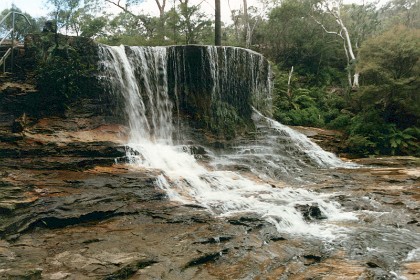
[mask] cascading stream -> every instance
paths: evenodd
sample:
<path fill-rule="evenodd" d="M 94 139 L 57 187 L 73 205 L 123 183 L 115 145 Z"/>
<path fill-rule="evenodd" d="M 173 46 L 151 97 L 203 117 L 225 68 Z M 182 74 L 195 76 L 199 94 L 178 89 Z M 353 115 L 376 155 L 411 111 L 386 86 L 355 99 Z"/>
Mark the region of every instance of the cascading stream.
<path fill-rule="evenodd" d="M 311 171 L 307 167 L 314 166 L 324 168 L 335 168 L 339 167 L 348 168 L 354 168 L 358 165 L 351 163 L 342 161 L 333 154 L 323 150 L 304 135 L 278 122 L 264 116 L 255 109 L 252 116 L 256 129 L 256 133 L 251 138 L 237 139 L 227 152 L 226 150 L 222 154 L 213 161 L 212 165 L 216 168 L 228 168 L 232 165 L 239 165 L 247 169 L 252 171 L 262 179 L 269 180 L 289 179 L 300 182 L 311 181 Z"/>
<path fill-rule="evenodd" d="M 342 230 L 332 224 L 337 220 L 356 219 L 353 214 L 340 212 L 338 204 L 329 201 L 328 195 L 317 194 L 303 189 L 289 188 L 276 188 L 260 180 L 258 182 L 247 178 L 236 172 L 210 168 L 199 164 L 192 154 L 184 152 L 182 145 L 173 145 L 172 136 L 174 132 L 172 111 L 174 106 L 168 94 L 167 61 L 168 53 L 175 49 L 141 47 L 116 47 L 100 46 L 100 54 L 102 77 L 114 94 L 121 94 L 124 99 L 130 134 L 128 146 L 130 147 L 128 156 L 133 165 L 162 171 L 157 180 L 157 186 L 165 190 L 170 199 L 183 203 L 195 203 L 203 206 L 216 215 L 222 216 L 257 214 L 276 226 L 279 231 L 292 233 L 309 234 L 326 238 L 335 238 Z M 323 151 L 308 140 L 295 135 L 290 137 L 293 132 L 254 111 L 254 120 L 257 127 L 263 122 L 269 123 L 277 131 L 286 131 L 284 136 L 300 143 L 292 146 L 305 150 L 300 152 L 322 167 L 340 166 L 342 162 L 332 155 Z M 231 75 L 232 70 L 221 69 L 219 53 L 212 47 L 207 47 L 208 57 L 218 60 L 209 64 L 213 82 L 212 89 L 212 99 L 220 98 L 228 85 L 222 84 L 220 80 L 227 79 L 223 71 Z M 321 223 L 307 223 L 298 208 L 302 205 L 317 205 L 327 220 Z M 229 51 L 229 56 L 239 55 L 247 58 L 248 63 L 254 63 L 251 54 L 242 49 L 232 51 L 227 49 L 217 49 L 224 54 L 224 64 L 227 58 L 225 54 Z M 185 66 L 181 65 L 177 75 L 187 77 Z M 253 82 L 250 85 L 256 89 L 261 85 Z M 260 148 L 265 149 L 264 145 L 275 144 L 267 142 Z M 174 100 L 179 100 L 179 96 L 175 93 Z M 260 63 L 260 58 L 254 58 Z M 299 162 L 299 166 L 305 165 Z"/>

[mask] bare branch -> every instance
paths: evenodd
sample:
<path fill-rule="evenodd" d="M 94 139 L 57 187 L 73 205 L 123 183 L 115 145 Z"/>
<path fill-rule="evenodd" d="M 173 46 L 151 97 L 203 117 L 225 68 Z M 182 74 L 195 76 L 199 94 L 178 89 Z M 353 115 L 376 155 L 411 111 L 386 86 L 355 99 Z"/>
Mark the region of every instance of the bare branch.
<path fill-rule="evenodd" d="M 121 9 L 125 12 L 130 14 L 131 15 L 135 17 L 137 17 L 137 15 L 128 10 L 127 7 L 121 6 L 120 4 L 120 0 L 119 0 L 116 2 L 115 2 L 111 0 L 105 0 L 105 2 L 107 2 Z"/>
<path fill-rule="evenodd" d="M 162 5 L 163 5 L 164 8 L 165 2 L 164 0 L 162 4 L 161 6 L 161 2 L 160 4 L 159 0 L 155 0 L 155 1 L 157 5 L 159 10 L 162 10 Z"/>
<path fill-rule="evenodd" d="M 157 5 L 159 10 L 159 14 L 160 18 L 163 18 L 165 10 L 166 2 L 166 0 L 162 0 L 162 4 L 159 0 L 155 0 L 155 1 Z"/>
<path fill-rule="evenodd" d="M 343 40 L 344 38 L 341 33 L 341 30 L 339 34 L 339 32 L 331 31 L 327 30 L 325 26 L 312 15 L 310 15 L 313 20 L 319 25 L 321 26 L 326 33 L 330 34 L 334 34 L 342 38 Z"/>
<path fill-rule="evenodd" d="M 310 15 L 316 23 L 321 26 L 326 33 L 330 34 L 334 34 L 338 36 L 343 39 L 344 43 L 344 50 L 347 58 L 347 62 L 349 85 L 354 88 L 358 88 L 358 77 L 359 77 L 358 73 L 354 73 L 354 82 L 352 85 L 351 78 L 351 71 L 352 73 L 351 65 L 356 59 L 351 42 L 350 37 L 348 30 L 343 21 L 340 12 L 340 8 L 342 5 L 342 0 L 338 0 L 334 1 L 324 1 L 313 7 L 326 11 L 329 15 L 333 17 L 341 30 L 338 32 L 329 31 L 325 26 L 312 15 Z"/>
<path fill-rule="evenodd" d="M 288 82 L 287 95 L 290 99 L 291 95 L 291 81 L 294 68 L 292 65 L 290 72 L 289 73 Z"/>

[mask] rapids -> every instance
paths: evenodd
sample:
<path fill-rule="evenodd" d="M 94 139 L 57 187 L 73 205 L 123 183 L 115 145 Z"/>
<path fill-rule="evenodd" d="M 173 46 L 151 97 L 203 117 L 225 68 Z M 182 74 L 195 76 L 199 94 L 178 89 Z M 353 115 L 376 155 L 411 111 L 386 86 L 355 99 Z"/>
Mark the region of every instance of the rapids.
<path fill-rule="evenodd" d="M 353 159 L 357 166 L 343 161 L 321 149 L 299 133 L 270 119 L 271 83 L 268 63 L 261 55 L 241 48 L 197 46 L 143 47 L 112 47 L 92 45 L 100 55 L 98 74 L 102 84 L 92 80 L 92 90 L 69 103 L 64 112 L 28 115 L 28 123 L 20 134 L 11 129 L 20 114 L 29 108 L 46 108 L 44 95 L 37 94 L 34 85 L 16 83 L 15 77 L 6 77 L 6 84 L 0 90 L 0 279 L 185 279 L 370 279 L 409 280 L 420 279 L 420 160 L 414 157 L 377 157 Z M 86 50 L 86 43 L 77 44 L 81 49 Z M 84 42 L 72 37 L 68 42 Z"/>
<path fill-rule="evenodd" d="M 354 214 L 341 211 L 338 203 L 331 201 L 328 195 L 323 195 L 300 188 L 294 188 L 287 186 L 277 187 L 267 182 L 290 176 L 302 177 L 305 173 L 318 167 L 329 168 L 347 166 L 334 155 L 323 150 L 303 135 L 264 116 L 254 108 L 252 117 L 259 135 L 252 140 L 244 140 L 229 153 L 208 151 L 212 158 L 206 165 L 200 164 L 192 154 L 185 152 L 185 137 L 178 137 L 176 145 L 173 136 L 175 129 L 172 115 L 174 107 L 180 107 L 171 100 L 168 93 L 167 54 L 168 50 L 163 47 L 154 48 L 146 47 L 112 47 L 100 46 L 102 76 L 114 93 L 123 95 L 130 132 L 127 157 L 133 166 L 158 170 L 162 173 L 155 184 L 166 191 L 169 198 L 175 201 L 187 204 L 197 204 L 206 208 L 212 213 L 221 217 L 240 215 L 257 214 L 273 224 L 280 231 L 296 234 L 309 234 L 328 239 L 333 239 L 343 233 L 343 229 L 335 225 L 335 221 L 356 219 Z M 210 63 L 213 97 L 223 95 L 223 89 L 229 81 L 229 77 L 218 78 L 220 64 Z M 319 209 L 322 221 L 308 223 L 299 209 L 302 205 Z M 232 162 L 246 165 L 256 178 L 225 168 Z M 244 51 L 253 58 L 248 63 L 260 63 L 260 55 L 239 48 L 236 55 L 243 56 Z M 255 101 L 258 91 L 264 91 L 252 82 L 249 91 Z M 217 52 L 214 47 L 207 47 L 208 57 L 218 61 Z M 249 79 L 255 79 L 256 72 L 252 70 Z"/>

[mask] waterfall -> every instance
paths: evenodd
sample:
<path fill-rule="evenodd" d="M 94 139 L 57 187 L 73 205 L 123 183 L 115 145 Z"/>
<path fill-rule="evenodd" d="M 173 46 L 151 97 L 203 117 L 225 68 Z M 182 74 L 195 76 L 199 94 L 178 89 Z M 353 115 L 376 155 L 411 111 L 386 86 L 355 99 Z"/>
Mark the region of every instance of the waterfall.
<path fill-rule="evenodd" d="M 249 137 L 239 138 L 235 142 L 229 149 L 224 149 L 223 153 L 213 161 L 212 166 L 219 168 L 229 168 L 230 165 L 236 166 L 240 165 L 244 168 L 251 170 L 258 175 L 259 178 L 266 180 L 280 180 L 285 178 L 300 182 L 305 181 L 312 181 L 311 171 L 308 167 L 313 166 L 325 168 L 334 168 L 338 167 L 349 168 L 355 168 L 355 164 L 342 161 L 338 157 L 331 153 L 323 150 L 304 135 L 274 120 L 264 116 L 259 111 L 254 110 L 252 117 L 256 127 L 256 133 Z"/>
<path fill-rule="evenodd" d="M 314 193 L 301 188 L 281 187 L 274 187 L 263 180 L 253 180 L 243 174 L 237 172 L 224 170 L 215 165 L 220 160 L 218 156 L 207 166 L 201 165 L 191 154 L 186 153 L 183 144 L 173 142 L 174 122 L 173 112 L 188 109 L 179 103 L 190 102 L 189 98 L 193 98 L 194 91 L 201 92 L 209 102 L 224 102 L 237 109 L 245 114 L 250 110 L 257 128 L 264 133 L 264 127 L 270 127 L 283 134 L 283 138 L 289 138 L 291 142 L 299 142 L 294 147 L 302 150 L 297 156 L 305 155 L 323 166 L 341 165 L 340 161 L 332 155 L 323 151 L 308 140 L 292 134 L 290 130 L 283 127 L 253 110 L 251 104 L 259 96 L 265 103 L 269 99 L 266 93 L 269 89 L 268 73 L 264 76 L 261 71 L 263 61 L 259 54 L 236 48 L 201 47 L 193 50 L 199 50 L 200 61 L 190 62 L 206 68 L 192 73 L 191 65 L 184 60 L 188 59 L 185 47 L 116 47 L 100 46 L 100 75 L 113 95 L 123 95 L 130 134 L 128 144 L 128 156 L 132 165 L 144 168 L 149 168 L 159 172 L 156 182 L 156 186 L 166 191 L 169 199 L 180 203 L 199 204 L 215 215 L 221 217 L 255 214 L 276 226 L 279 231 L 304 234 L 311 234 L 333 239 L 341 229 L 329 222 L 337 220 L 356 218 L 350 213 L 341 213 L 337 203 L 329 201 L 329 196 Z M 327 221 L 308 224 L 299 209 L 303 205 L 318 207 Z M 196 81 L 202 89 L 192 83 L 199 77 L 207 77 Z M 270 142 L 264 142 L 262 146 L 274 144 Z"/>
<path fill-rule="evenodd" d="M 209 64 L 210 80 L 214 81 L 212 85 L 212 95 L 214 99 L 223 100 L 229 100 L 228 97 L 234 95 L 238 96 L 236 102 L 244 101 L 252 104 L 258 110 L 263 111 L 267 114 L 270 114 L 271 108 L 271 98 L 272 84 L 271 69 L 265 58 L 260 54 L 252 51 L 237 47 L 221 47 L 207 46 L 205 54 L 208 58 Z M 225 93 L 237 92 L 244 89 L 251 100 L 235 94 L 227 94 Z M 246 75 L 247 79 L 243 79 Z"/>
<path fill-rule="evenodd" d="M 174 46 L 168 48 L 168 84 L 170 96 L 174 102 L 178 112 L 187 112 L 195 121 L 199 121 L 200 125 L 216 135 L 232 137 L 235 131 L 250 125 L 252 110 L 251 105 L 266 114 L 271 112 L 271 77 L 270 65 L 262 55 L 241 48 L 205 46 Z"/>
<path fill-rule="evenodd" d="M 130 130 L 129 143 L 141 143 L 144 139 L 171 144 L 173 126 L 172 125 L 172 104 L 168 96 L 168 91 L 166 69 L 166 48 L 162 47 L 150 48 L 152 47 L 125 47 L 123 46 L 111 47 L 100 46 L 99 52 L 102 76 L 106 81 L 111 91 L 114 96 L 123 95 L 128 122 Z"/>

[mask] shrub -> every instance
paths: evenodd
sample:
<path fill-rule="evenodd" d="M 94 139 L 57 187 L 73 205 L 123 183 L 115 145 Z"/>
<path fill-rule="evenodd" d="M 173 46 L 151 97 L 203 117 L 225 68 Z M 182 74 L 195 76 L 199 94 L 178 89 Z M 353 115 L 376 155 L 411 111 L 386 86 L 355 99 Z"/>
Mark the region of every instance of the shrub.
<path fill-rule="evenodd" d="M 35 74 L 37 85 L 44 99 L 44 106 L 50 110 L 53 109 L 63 112 L 68 104 L 73 100 L 81 96 L 89 93 L 94 75 L 95 68 L 93 63 L 82 57 L 79 51 L 67 44 L 59 43 L 53 44 L 51 41 L 44 44 L 51 45 L 39 56 L 38 67 Z"/>

